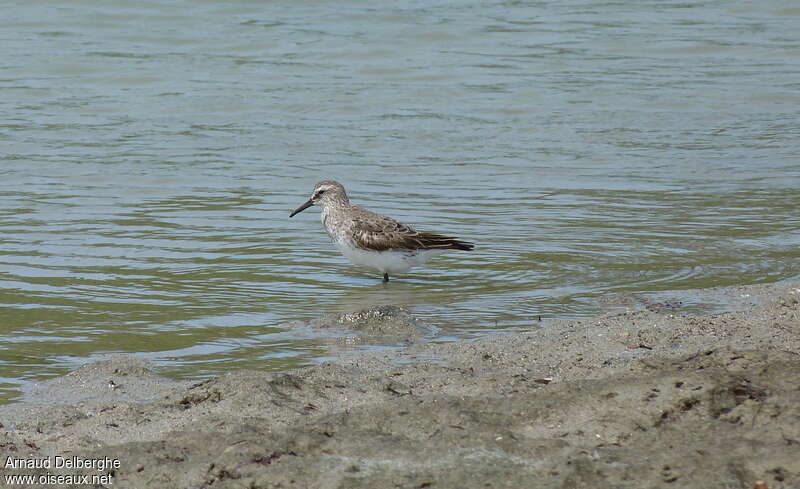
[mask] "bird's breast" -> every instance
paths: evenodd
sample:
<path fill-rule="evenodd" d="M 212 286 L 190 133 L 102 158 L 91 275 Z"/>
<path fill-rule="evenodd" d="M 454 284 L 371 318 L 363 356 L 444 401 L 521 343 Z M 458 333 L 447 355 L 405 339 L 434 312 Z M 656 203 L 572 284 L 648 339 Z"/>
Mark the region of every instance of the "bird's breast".
<path fill-rule="evenodd" d="M 331 213 L 323 211 L 321 214 L 321 221 L 325 230 L 332 240 L 337 242 L 342 241 L 345 231 L 342 226 L 340 221 Z"/>

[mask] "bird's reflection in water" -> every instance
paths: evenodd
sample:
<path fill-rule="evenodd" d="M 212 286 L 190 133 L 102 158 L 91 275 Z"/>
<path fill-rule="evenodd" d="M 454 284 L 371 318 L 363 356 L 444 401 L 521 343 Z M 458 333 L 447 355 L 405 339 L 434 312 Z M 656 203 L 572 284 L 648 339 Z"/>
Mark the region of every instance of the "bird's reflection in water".
<path fill-rule="evenodd" d="M 387 305 L 391 305 L 410 309 L 415 306 L 439 304 L 454 300 L 446 290 L 432 290 L 428 284 L 405 283 L 399 280 L 387 284 L 381 283 L 364 287 L 354 288 L 344 291 L 333 305 L 333 312 L 340 313 L 347 313 Z"/>

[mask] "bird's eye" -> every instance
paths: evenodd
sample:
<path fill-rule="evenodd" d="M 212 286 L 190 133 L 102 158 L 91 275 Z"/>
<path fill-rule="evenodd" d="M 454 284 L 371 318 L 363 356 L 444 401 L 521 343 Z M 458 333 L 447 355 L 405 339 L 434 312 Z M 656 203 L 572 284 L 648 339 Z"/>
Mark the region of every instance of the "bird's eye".
<path fill-rule="evenodd" d="M 324 190 L 320 190 L 316 193 L 315 197 L 319 197 L 326 191 Z"/>

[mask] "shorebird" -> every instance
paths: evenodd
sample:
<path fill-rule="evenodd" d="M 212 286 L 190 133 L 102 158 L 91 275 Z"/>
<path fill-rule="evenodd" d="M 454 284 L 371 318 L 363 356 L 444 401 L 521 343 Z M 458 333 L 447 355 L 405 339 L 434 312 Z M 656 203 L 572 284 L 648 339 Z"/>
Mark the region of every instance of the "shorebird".
<path fill-rule="evenodd" d="M 290 214 L 290 218 L 314 205 L 321 207 L 321 221 L 331 239 L 342 254 L 354 264 L 374 268 L 383 274 L 383 282 L 389 282 L 389 274 L 404 273 L 412 267 L 424 264 L 427 260 L 448 250 L 471 251 L 475 245 L 455 238 L 427 232 L 420 232 L 407 225 L 390 218 L 351 204 L 344 188 L 340 183 L 332 180 L 324 180 L 315 185 L 311 198 Z"/>

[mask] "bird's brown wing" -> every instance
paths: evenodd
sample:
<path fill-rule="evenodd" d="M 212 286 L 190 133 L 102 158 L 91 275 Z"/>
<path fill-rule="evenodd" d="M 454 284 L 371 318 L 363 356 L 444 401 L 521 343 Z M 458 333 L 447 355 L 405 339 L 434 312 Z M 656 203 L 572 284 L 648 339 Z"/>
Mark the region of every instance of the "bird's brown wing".
<path fill-rule="evenodd" d="M 352 235 L 353 242 L 361 249 L 377 251 L 396 250 L 405 250 L 454 249 L 467 251 L 474 249 L 473 245 L 454 238 L 426 232 L 420 232 L 391 218 L 371 213 L 373 215 L 353 218 Z"/>

